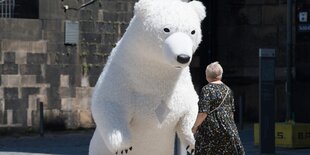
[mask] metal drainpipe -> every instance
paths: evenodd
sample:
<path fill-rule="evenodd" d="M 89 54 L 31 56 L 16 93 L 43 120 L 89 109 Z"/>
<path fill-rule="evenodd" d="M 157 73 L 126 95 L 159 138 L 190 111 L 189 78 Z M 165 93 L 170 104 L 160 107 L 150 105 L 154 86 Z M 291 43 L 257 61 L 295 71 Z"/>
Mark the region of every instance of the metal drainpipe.
<path fill-rule="evenodd" d="M 287 0 L 287 41 L 286 54 L 287 58 L 286 59 L 287 71 L 286 92 L 286 111 L 287 109 L 286 115 L 286 119 L 287 121 L 292 119 L 291 108 L 291 92 L 292 86 L 291 82 L 292 78 L 291 59 L 292 55 L 292 11 L 293 9 L 292 4 L 292 0 Z"/>

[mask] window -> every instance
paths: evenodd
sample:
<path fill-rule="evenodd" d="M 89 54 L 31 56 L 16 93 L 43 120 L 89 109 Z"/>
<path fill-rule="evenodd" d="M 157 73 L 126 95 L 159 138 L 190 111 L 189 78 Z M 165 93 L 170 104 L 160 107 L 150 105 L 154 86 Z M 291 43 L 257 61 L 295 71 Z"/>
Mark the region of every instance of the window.
<path fill-rule="evenodd" d="M 3 18 L 12 18 L 14 13 L 15 4 L 15 0 L 0 0 L 0 17 Z"/>
<path fill-rule="evenodd" d="M 0 18 L 30 18 L 35 19 L 39 18 L 39 7 L 38 9 L 39 4 L 39 0 L 0 0 Z"/>

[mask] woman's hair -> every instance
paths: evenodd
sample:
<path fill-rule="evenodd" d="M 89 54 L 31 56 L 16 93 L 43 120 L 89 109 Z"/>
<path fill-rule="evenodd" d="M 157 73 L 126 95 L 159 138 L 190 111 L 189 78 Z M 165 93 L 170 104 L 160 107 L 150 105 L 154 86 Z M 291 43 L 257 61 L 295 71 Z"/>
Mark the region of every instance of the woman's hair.
<path fill-rule="evenodd" d="M 222 79 L 223 69 L 221 65 L 220 65 L 218 61 L 214 62 L 210 64 L 207 66 L 205 71 L 206 77 L 207 77 L 213 80 L 220 80 Z"/>

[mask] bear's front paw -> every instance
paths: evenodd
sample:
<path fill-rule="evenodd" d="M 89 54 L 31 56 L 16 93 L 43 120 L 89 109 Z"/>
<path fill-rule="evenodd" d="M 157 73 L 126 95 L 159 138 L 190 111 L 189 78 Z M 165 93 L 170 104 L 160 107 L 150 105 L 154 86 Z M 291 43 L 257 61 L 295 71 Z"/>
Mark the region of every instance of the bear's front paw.
<path fill-rule="evenodd" d="M 186 149 L 191 155 L 195 155 L 194 154 L 195 151 L 194 146 L 188 145 L 186 148 Z"/>
<path fill-rule="evenodd" d="M 118 130 L 114 130 L 110 136 L 109 137 L 109 141 L 108 146 L 111 152 L 113 152 L 117 154 L 127 154 L 129 150 L 130 151 L 131 151 L 133 147 L 132 146 L 129 134 L 125 132 L 125 133 Z"/>
<path fill-rule="evenodd" d="M 116 155 L 121 154 L 125 154 L 123 153 L 127 154 L 130 150 L 131 152 L 133 148 L 132 146 L 127 149 L 122 150 L 118 151 L 115 153 Z"/>

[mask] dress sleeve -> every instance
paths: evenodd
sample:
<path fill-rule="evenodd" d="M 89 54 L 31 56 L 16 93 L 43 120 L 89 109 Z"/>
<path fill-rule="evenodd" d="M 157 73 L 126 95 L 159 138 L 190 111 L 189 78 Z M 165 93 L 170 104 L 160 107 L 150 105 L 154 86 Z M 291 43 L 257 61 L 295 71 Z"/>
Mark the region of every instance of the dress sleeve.
<path fill-rule="evenodd" d="M 202 113 L 202 112 L 209 113 L 210 111 L 210 98 L 211 100 L 210 94 L 211 96 L 210 90 L 209 90 L 205 87 L 204 87 L 201 92 L 200 96 L 199 97 L 198 105 L 199 107 L 199 111 L 197 112 Z"/>

